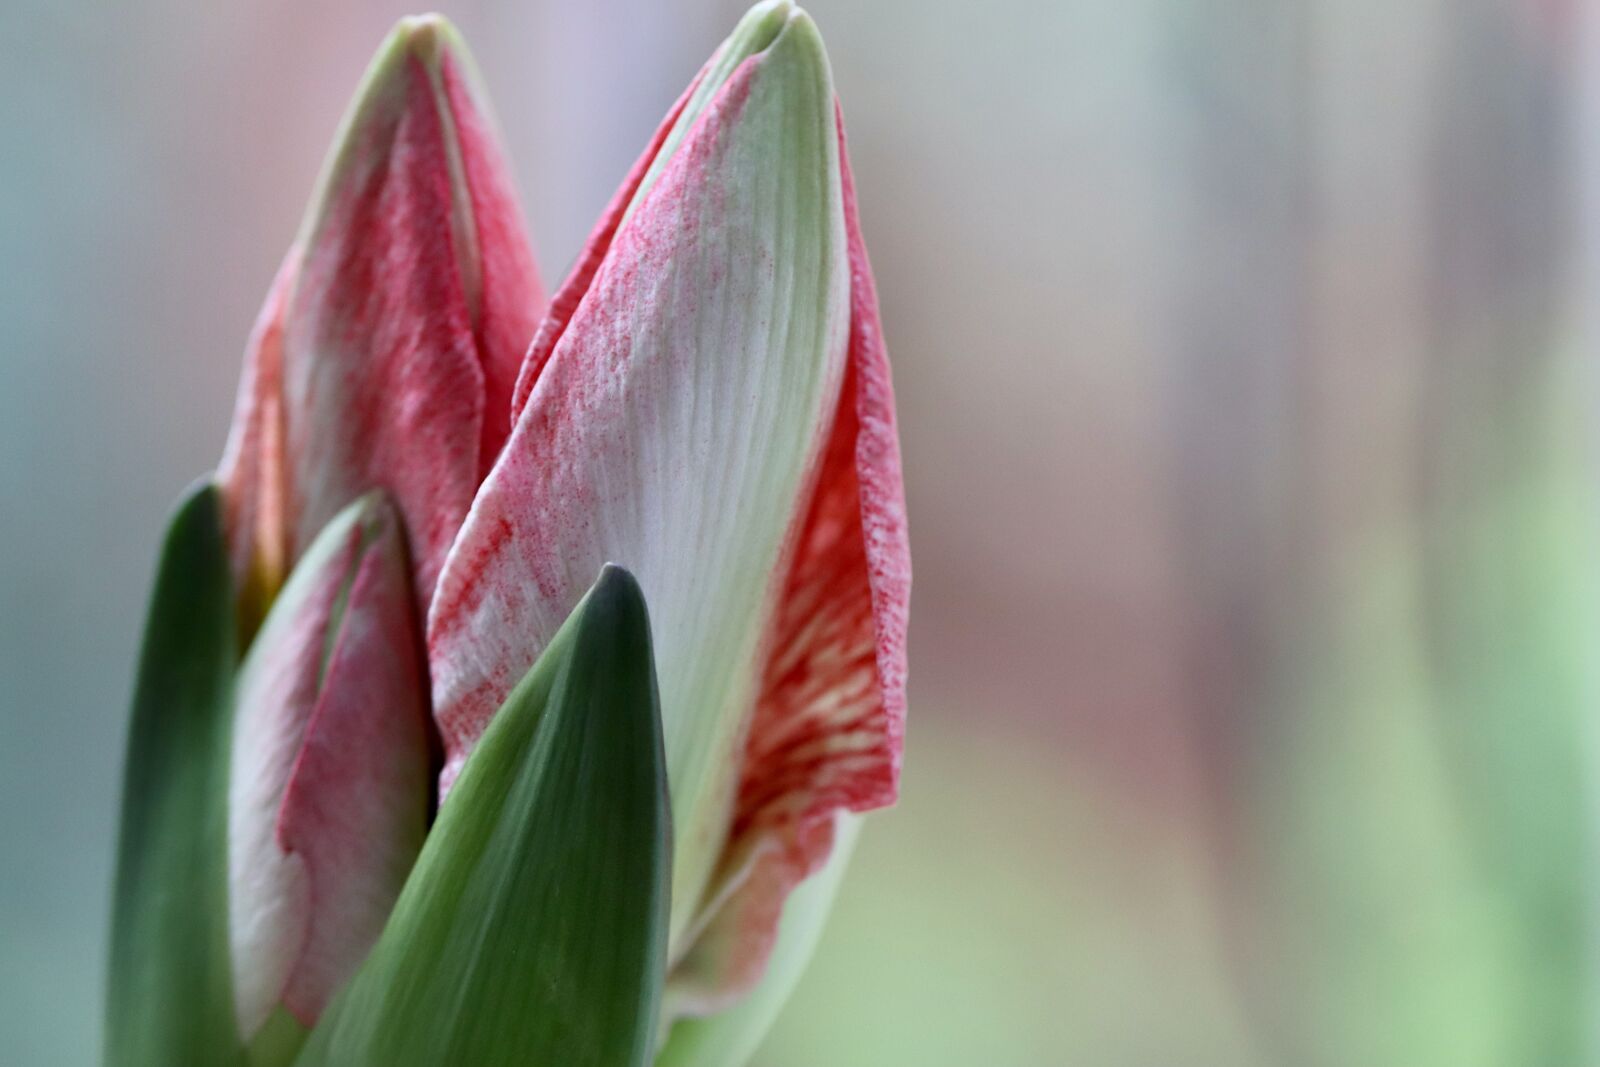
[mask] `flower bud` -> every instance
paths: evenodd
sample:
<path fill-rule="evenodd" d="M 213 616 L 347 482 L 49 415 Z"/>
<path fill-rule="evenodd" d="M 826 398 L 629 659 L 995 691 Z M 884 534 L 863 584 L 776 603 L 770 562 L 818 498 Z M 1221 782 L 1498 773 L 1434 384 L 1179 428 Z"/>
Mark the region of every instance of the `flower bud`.
<path fill-rule="evenodd" d="M 725 1007 L 762 977 L 788 893 L 829 857 L 840 812 L 879 808 L 896 795 L 904 704 L 904 631 L 910 577 L 893 400 L 872 283 L 858 228 L 829 67 L 814 23 L 786 1 L 757 6 L 695 80 L 617 195 L 542 324 L 514 394 L 515 426 L 447 561 L 427 623 L 435 715 L 446 750 L 445 788 L 509 691 L 547 645 L 602 563 L 613 559 L 635 573 L 651 606 L 675 827 L 668 1011 L 700 1014 Z"/>
<path fill-rule="evenodd" d="M 416 610 L 425 612 L 443 557 L 508 432 L 511 389 L 544 302 L 510 176 L 470 60 L 455 31 L 437 15 L 403 19 L 374 60 L 341 131 L 300 234 L 279 273 L 249 346 L 232 432 L 220 471 L 246 639 L 294 562 L 333 515 L 370 488 L 388 492 L 404 522 L 413 557 Z"/>
<path fill-rule="evenodd" d="M 426 699 L 409 571 L 396 513 L 380 495 L 371 494 L 350 505 L 329 524 L 305 554 L 277 599 L 239 672 L 228 801 L 229 929 L 236 1014 L 240 1037 L 247 1044 L 280 1005 L 308 1028 L 375 941 L 423 842 L 431 798 Z"/>

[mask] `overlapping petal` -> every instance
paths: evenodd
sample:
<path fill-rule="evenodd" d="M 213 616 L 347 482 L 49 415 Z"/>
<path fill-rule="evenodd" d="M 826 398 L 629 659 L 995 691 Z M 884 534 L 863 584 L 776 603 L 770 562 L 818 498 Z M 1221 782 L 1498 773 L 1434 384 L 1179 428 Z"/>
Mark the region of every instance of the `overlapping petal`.
<path fill-rule="evenodd" d="M 810 18 L 782 1 L 757 8 L 690 87 L 613 203 L 541 328 L 517 389 L 515 429 L 448 558 L 428 622 L 435 714 L 446 748 L 445 787 L 500 703 L 554 633 L 600 564 L 613 559 L 636 573 L 651 604 L 677 837 L 671 929 L 680 1010 L 713 1010 L 759 978 L 787 892 L 828 856 L 837 811 L 877 808 L 895 796 L 904 705 L 904 632 L 909 570 L 892 394 L 871 281 L 859 235 L 826 60 Z"/>
<path fill-rule="evenodd" d="M 787 895 L 823 864 L 833 847 L 835 814 L 841 810 L 860 812 L 887 805 L 896 797 L 905 718 L 906 630 L 911 574 L 892 383 L 870 266 L 861 233 L 840 115 L 840 161 L 851 276 L 850 337 L 846 371 L 821 468 L 798 537 L 784 592 L 773 615 L 774 630 L 744 752 L 738 797 L 721 880 L 722 895 L 705 914 L 706 929 L 674 975 L 675 1006 L 697 1014 L 718 1009 L 760 978 Z"/>
<path fill-rule="evenodd" d="M 518 369 L 544 303 L 509 174 L 464 48 L 443 19 L 404 19 L 374 61 L 337 142 L 307 222 L 270 296 L 252 344 L 223 475 L 236 573 L 252 604 L 266 605 L 296 557 L 343 506 L 373 487 L 388 491 L 403 517 L 415 564 L 414 587 L 419 610 L 425 609 L 446 551 L 507 434 L 510 398 Z"/>
<path fill-rule="evenodd" d="M 284 500 L 282 380 L 282 329 L 284 312 L 299 261 L 298 249 L 291 249 L 280 267 L 249 338 L 232 424 L 216 479 L 223 490 L 223 519 L 229 545 L 230 566 L 242 638 L 247 639 L 255 630 L 286 575 L 288 554 Z"/>
<path fill-rule="evenodd" d="M 310 1025 L 376 939 L 423 840 L 431 798 L 425 681 L 419 652 L 420 636 L 398 516 L 379 495 L 354 502 L 330 523 L 300 562 L 264 623 L 239 675 L 229 790 L 229 924 L 239 1033 L 248 1039 L 281 1003 L 303 1025 Z"/>
<path fill-rule="evenodd" d="M 446 790 L 479 736 L 608 561 L 633 570 L 651 605 L 675 829 L 668 1013 L 720 1012 L 761 980 L 792 890 L 829 861 L 841 815 L 890 804 L 897 791 L 905 705 L 905 632 L 910 573 L 892 386 L 828 64 L 811 19 L 784 0 L 755 7 L 681 97 L 612 202 L 546 314 L 511 183 L 463 48 L 440 19 L 405 20 L 375 61 L 329 162 L 315 206 L 281 270 L 253 335 L 220 482 L 244 641 L 261 626 L 242 681 L 230 817 L 236 994 L 247 1036 L 279 1005 L 309 1023 L 373 940 L 420 840 L 426 814 L 428 692 L 445 751 Z M 427 674 L 415 656 L 417 618 L 426 607 Z"/>

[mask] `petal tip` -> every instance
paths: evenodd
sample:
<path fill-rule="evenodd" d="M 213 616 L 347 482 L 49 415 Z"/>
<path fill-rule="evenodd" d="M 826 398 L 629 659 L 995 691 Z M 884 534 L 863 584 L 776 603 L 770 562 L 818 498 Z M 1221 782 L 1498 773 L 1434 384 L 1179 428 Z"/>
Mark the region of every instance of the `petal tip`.
<path fill-rule="evenodd" d="M 397 23 L 391 37 L 394 47 L 415 56 L 429 66 L 437 66 L 446 52 L 464 52 L 464 42 L 459 32 L 451 21 L 439 12 L 403 16 Z"/>
<path fill-rule="evenodd" d="M 752 6 L 736 25 L 725 46 L 734 55 L 748 55 L 763 51 L 779 36 L 787 22 L 796 15 L 805 13 L 790 0 L 765 0 Z"/>
<path fill-rule="evenodd" d="M 363 534 L 363 542 L 368 543 L 382 536 L 397 532 L 400 528 L 400 519 L 395 507 L 387 492 L 375 487 L 362 494 L 351 505 L 355 523 Z"/>
<path fill-rule="evenodd" d="M 821 34 L 815 22 L 804 9 L 791 5 L 786 8 L 784 17 L 775 34 L 761 51 L 767 58 L 775 58 L 781 54 L 791 55 L 793 59 L 831 79 L 831 72 Z"/>
<path fill-rule="evenodd" d="M 810 14 L 790 0 L 768 0 L 751 8 L 736 26 L 723 46 L 727 67 L 732 67 L 751 57 L 767 56 L 789 49 L 801 49 L 805 58 L 826 67 L 827 63 L 820 32 Z"/>

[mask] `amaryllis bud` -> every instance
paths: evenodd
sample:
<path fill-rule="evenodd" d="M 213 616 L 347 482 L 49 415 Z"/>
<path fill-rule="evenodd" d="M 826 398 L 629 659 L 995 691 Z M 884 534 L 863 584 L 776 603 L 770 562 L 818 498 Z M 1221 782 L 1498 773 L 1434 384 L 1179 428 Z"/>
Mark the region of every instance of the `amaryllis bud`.
<path fill-rule="evenodd" d="M 675 830 L 668 1011 L 701 1013 L 722 1008 L 761 978 L 788 892 L 828 858 L 840 813 L 881 807 L 896 795 L 904 706 L 904 632 L 910 576 L 892 391 L 827 62 L 812 20 L 784 1 L 753 9 L 685 94 L 612 204 L 553 303 L 517 384 L 515 427 L 446 562 L 427 625 L 435 712 L 446 750 L 445 789 L 498 707 L 552 638 L 602 564 L 613 559 L 635 573 L 651 606 Z"/>
<path fill-rule="evenodd" d="M 436 15 L 403 20 L 374 60 L 327 164 L 319 192 L 268 298 L 249 347 L 232 433 L 219 474 L 246 639 L 297 557 L 337 511 L 370 488 L 389 492 L 405 525 L 414 564 L 413 584 L 419 612 L 424 611 L 444 556 L 480 482 L 504 443 L 515 376 L 544 303 L 514 191 L 472 63 L 453 29 Z"/>
<path fill-rule="evenodd" d="M 446 550 L 506 436 L 514 377 L 544 303 L 511 184 L 471 62 L 449 24 L 432 16 L 402 20 L 374 61 L 330 155 L 317 197 L 272 289 L 251 339 L 233 428 L 219 475 L 243 641 L 249 646 L 231 747 L 229 916 L 238 1025 L 247 1043 L 279 1006 L 308 1026 L 375 940 L 422 839 L 429 802 L 426 677 L 418 656 L 420 622 Z"/>
<path fill-rule="evenodd" d="M 670 819 L 647 609 L 638 585 L 624 570 L 608 566 L 507 701 L 465 767 L 376 946 L 295 1061 L 296 1067 L 542 1067 L 648 1067 L 653 1058 L 665 955 Z"/>
<path fill-rule="evenodd" d="M 380 494 L 371 494 L 350 505 L 333 520 L 304 554 L 264 622 L 238 674 L 228 795 L 228 915 L 236 1015 L 240 1037 L 247 1043 L 280 1005 L 308 1028 L 376 940 L 424 839 L 431 794 L 425 691 L 410 576 L 397 514 Z"/>
<path fill-rule="evenodd" d="M 752 9 L 675 106 L 611 204 L 534 335 L 543 303 L 509 181 L 462 47 L 438 17 L 404 20 L 374 62 L 252 336 L 232 433 L 218 478 L 181 508 L 161 567 L 135 704 L 108 1018 L 113 1063 L 554 1063 L 735 1065 L 752 1049 L 806 962 L 863 813 L 896 797 L 905 705 L 905 631 L 910 572 L 892 388 L 828 64 L 814 24 L 787 0 Z M 430 712 L 446 762 L 436 780 Z"/>

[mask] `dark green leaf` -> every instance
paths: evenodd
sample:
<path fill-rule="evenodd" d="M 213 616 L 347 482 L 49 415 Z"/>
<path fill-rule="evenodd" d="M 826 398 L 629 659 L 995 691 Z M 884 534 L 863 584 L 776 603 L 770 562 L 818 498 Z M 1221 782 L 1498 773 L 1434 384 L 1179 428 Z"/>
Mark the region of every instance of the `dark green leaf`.
<path fill-rule="evenodd" d="M 338 1067 L 467 1064 L 481 1067 L 644 1067 L 652 1056 L 664 966 L 670 869 L 669 810 L 649 626 L 642 592 L 626 570 L 608 567 L 498 713 L 456 781 L 378 944 L 358 975 L 316 1028 L 299 1064 Z"/>
<path fill-rule="evenodd" d="M 166 535 L 147 621 L 134 698 L 128 744 L 113 914 L 105 1060 L 116 1067 L 198 1067 L 236 1063 L 240 1054 L 233 1020 L 226 903 L 226 804 L 231 685 L 236 663 L 233 603 L 216 488 L 208 482 L 195 489 L 180 506 Z"/>

